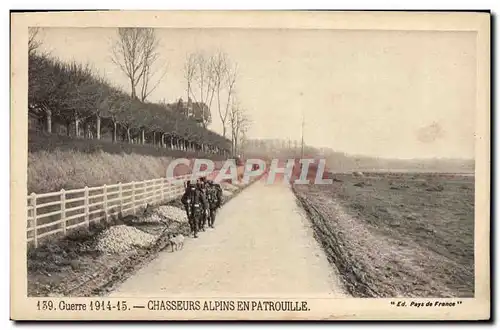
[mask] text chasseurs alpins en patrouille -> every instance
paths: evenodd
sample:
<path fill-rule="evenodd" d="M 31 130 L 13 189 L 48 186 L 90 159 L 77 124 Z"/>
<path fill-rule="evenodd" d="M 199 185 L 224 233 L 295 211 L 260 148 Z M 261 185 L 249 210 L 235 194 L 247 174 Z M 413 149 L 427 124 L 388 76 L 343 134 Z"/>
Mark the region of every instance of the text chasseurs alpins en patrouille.
<path fill-rule="evenodd" d="M 291 301 L 269 300 L 262 301 L 260 300 L 222 300 L 206 301 L 160 300 L 149 300 L 147 304 L 147 309 L 153 311 L 278 311 L 309 311 L 306 301 Z"/>

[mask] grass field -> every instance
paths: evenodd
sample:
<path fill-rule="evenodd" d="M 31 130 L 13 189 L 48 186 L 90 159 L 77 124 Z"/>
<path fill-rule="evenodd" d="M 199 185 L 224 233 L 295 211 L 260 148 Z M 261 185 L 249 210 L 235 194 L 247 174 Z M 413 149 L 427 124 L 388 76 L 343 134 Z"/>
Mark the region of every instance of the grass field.
<path fill-rule="evenodd" d="M 296 185 L 294 189 L 299 201 L 308 213 L 314 225 L 317 238 L 322 244 L 331 263 L 338 268 L 348 291 L 355 297 L 474 297 L 474 176 L 448 174 L 404 173 L 365 174 L 365 177 L 357 178 L 347 174 L 336 174 L 333 185 Z"/>

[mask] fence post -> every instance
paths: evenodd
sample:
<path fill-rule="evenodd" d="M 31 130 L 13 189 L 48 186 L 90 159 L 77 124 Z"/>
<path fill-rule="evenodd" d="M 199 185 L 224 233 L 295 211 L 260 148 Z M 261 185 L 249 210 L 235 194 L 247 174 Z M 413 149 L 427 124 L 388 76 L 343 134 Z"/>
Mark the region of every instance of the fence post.
<path fill-rule="evenodd" d="M 89 187 L 85 186 L 84 195 L 84 201 L 85 209 L 84 207 L 85 213 L 85 221 L 88 227 L 90 226 L 89 213 L 89 193 L 88 188 Z"/>
<path fill-rule="evenodd" d="M 65 236 L 67 231 L 66 228 L 67 227 L 66 220 L 65 201 L 65 190 L 63 189 L 61 189 L 60 194 L 61 213 L 61 219 L 62 223 L 63 235 Z"/>
<path fill-rule="evenodd" d="M 103 201 L 104 213 L 105 221 L 108 222 L 108 213 L 107 196 L 107 186 L 108 185 L 104 184 L 103 189 Z"/>
<path fill-rule="evenodd" d="M 118 183 L 119 191 L 119 196 L 120 210 L 120 214 L 122 217 L 123 213 L 122 215 L 123 209 L 123 201 L 122 197 L 123 199 L 122 188 L 122 183 L 120 182 Z"/>
<path fill-rule="evenodd" d="M 135 196 L 135 181 L 133 181 L 132 184 L 132 205 L 134 215 L 136 213 Z"/>
<path fill-rule="evenodd" d="M 36 248 L 38 246 L 37 227 L 37 219 L 36 200 L 36 194 L 33 192 L 31 195 L 31 206 L 33 207 L 32 211 L 33 217 L 33 226 L 34 240 L 34 244 Z"/>
<path fill-rule="evenodd" d="M 158 200 L 157 180 L 155 180 L 157 179 L 153 180 L 152 185 L 153 183 L 153 203 L 156 203 Z"/>
<path fill-rule="evenodd" d="M 146 198 L 146 203 L 151 203 L 151 196 L 150 185 L 151 181 L 149 181 L 145 183 L 145 191 L 147 191 Z"/>
<path fill-rule="evenodd" d="M 161 181 L 159 185 L 159 183 L 157 178 L 154 182 L 155 192 L 155 202 L 159 203 L 161 200 L 161 190 L 160 192 L 161 185 Z"/>
<path fill-rule="evenodd" d="M 142 182 L 142 197 L 141 202 L 144 203 L 140 205 L 142 206 L 146 206 L 148 202 L 147 189 L 147 182 L 143 181 Z"/>
<path fill-rule="evenodd" d="M 153 182 L 154 198 L 154 202 L 157 203 L 159 198 L 159 194 L 157 193 L 159 193 L 158 188 L 157 180 L 156 178 Z"/>
<path fill-rule="evenodd" d="M 156 203 L 158 198 L 157 191 L 157 183 L 155 178 L 152 182 L 153 190 L 153 203 Z"/>
<path fill-rule="evenodd" d="M 160 190 L 161 202 L 165 201 L 164 200 L 164 196 L 165 182 L 166 179 L 165 178 L 161 178 L 160 181 Z"/>

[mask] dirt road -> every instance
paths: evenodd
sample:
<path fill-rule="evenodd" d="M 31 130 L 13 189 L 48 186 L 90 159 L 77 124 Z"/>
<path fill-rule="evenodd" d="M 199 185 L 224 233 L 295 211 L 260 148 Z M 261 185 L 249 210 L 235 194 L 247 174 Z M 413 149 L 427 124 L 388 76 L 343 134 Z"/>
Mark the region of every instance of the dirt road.
<path fill-rule="evenodd" d="M 174 253 L 163 251 L 157 258 L 141 269 L 109 295 L 114 297 L 175 296 L 201 297 L 206 296 L 232 297 L 253 296 L 268 297 L 278 295 L 292 297 L 309 296 L 340 297 L 345 296 L 337 276 L 332 270 L 322 250 L 313 237 L 313 232 L 302 210 L 296 205 L 294 195 L 289 188 L 281 184 L 267 185 L 259 181 L 234 198 L 221 209 L 216 220 L 216 228 L 201 233 L 197 239 L 187 239 L 183 250 Z"/>

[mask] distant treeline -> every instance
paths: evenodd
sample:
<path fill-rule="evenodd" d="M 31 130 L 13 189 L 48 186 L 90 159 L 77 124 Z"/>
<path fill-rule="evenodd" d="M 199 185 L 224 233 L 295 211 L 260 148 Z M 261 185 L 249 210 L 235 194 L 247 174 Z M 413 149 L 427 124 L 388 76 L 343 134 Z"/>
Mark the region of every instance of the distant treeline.
<path fill-rule="evenodd" d="M 363 156 L 356 156 L 341 152 L 337 152 L 329 148 L 316 148 L 312 146 L 304 145 L 303 152 L 305 158 L 322 158 L 326 159 L 326 165 L 329 170 L 340 172 L 357 170 L 366 171 L 400 171 L 466 173 L 474 172 L 475 164 L 473 159 L 453 159 L 445 158 L 423 159 L 392 159 Z M 244 150 L 245 157 L 269 157 L 292 158 L 299 157 L 302 153 L 301 143 L 298 141 L 282 139 L 250 139 L 245 143 Z"/>
<path fill-rule="evenodd" d="M 41 130 L 50 134 L 55 130 L 59 133 L 93 139 L 101 139 L 103 133 L 109 134 L 113 142 L 121 140 L 129 143 L 150 144 L 176 150 L 195 151 L 226 155 L 231 147 L 231 141 L 205 128 L 198 118 L 188 113 L 198 113 L 206 109 L 203 104 L 179 101 L 173 104 L 144 102 L 130 96 L 101 77 L 89 66 L 74 62 L 66 63 L 42 54 L 32 53 L 29 56 L 29 81 L 28 98 L 30 122 L 36 122 Z"/>

